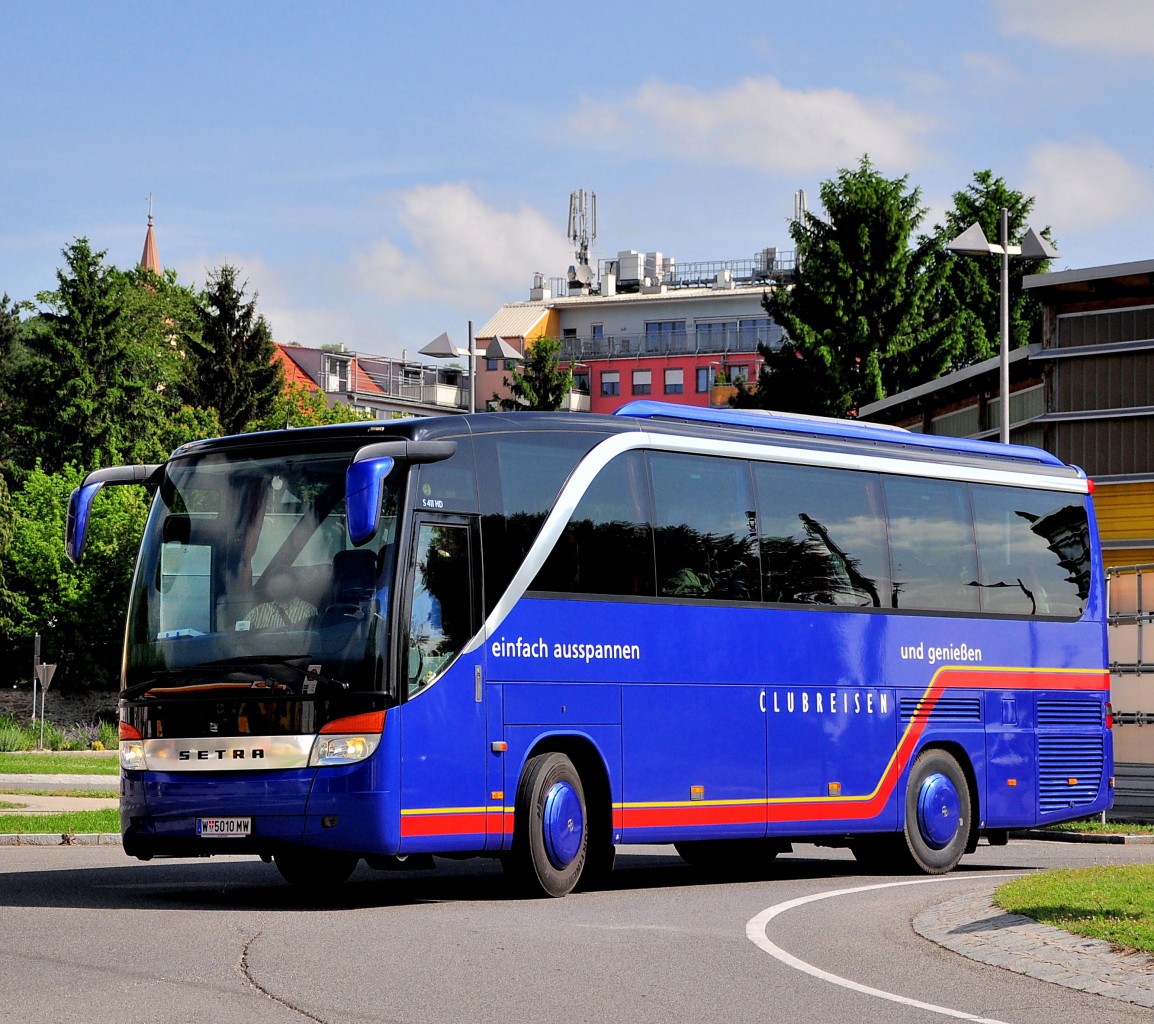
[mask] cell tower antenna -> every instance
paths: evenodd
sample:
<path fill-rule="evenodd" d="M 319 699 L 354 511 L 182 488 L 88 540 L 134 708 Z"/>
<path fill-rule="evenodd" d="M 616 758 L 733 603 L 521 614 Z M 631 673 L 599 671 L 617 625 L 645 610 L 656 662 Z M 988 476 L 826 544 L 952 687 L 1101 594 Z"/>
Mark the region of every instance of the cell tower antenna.
<path fill-rule="evenodd" d="M 571 192 L 568 227 L 568 237 L 574 246 L 578 265 L 589 266 L 589 249 L 596 243 L 597 232 L 596 193 L 580 189 Z"/>
<path fill-rule="evenodd" d="M 799 221 L 803 220 L 808 212 L 808 207 L 806 194 L 804 190 L 799 189 L 795 192 L 794 199 L 794 212 L 793 221 Z"/>

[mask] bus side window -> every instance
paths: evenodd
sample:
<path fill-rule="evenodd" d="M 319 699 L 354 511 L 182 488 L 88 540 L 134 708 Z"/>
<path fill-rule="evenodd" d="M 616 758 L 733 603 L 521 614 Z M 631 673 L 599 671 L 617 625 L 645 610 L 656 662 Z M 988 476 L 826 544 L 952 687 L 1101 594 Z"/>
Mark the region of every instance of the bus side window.
<path fill-rule="evenodd" d="M 761 600 L 759 555 L 756 540 L 756 522 L 748 465 L 744 460 L 661 452 L 648 453 L 653 485 L 658 590 L 660 595 L 704 598 L 714 600 Z"/>
<path fill-rule="evenodd" d="M 765 601 L 770 602 L 868 607 L 888 606 L 888 554 L 880 488 L 875 474 L 820 467 L 771 463 L 755 463 L 754 472 L 758 502 Z"/>
<path fill-rule="evenodd" d="M 467 526 L 424 522 L 420 526 L 415 540 L 409 610 L 407 689 L 410 696 L 419 691 L 437 677 L 469 640 L 474 630 L 469 530 Z"/>
<path fill-rule="evenodd" d="M 982 610 L 986 613 L 1076 617 L 1082 615 L 1089 588 L 1089 529 L 1085 505 L 1054 492 L 975 484 L 972 489 L 977 529 Z"/>
<path fill-rule="evenodd" d="M 643 456 L 635 451 L 621 454 L 603 468 L 582 497 L 564 531 L 530 589 L 546 592 L 654 596 L 653 544 L 648 512 L 648 487 Z"/>
<path fill-rule="evenodd" d="M 974 612 L 979 611 L 979 593 L 973 524 L 967 486 L 959 482 L 893 475 L 883 478 L 889 516 L 893 587 L 892 596 L 893 608 Z"/>

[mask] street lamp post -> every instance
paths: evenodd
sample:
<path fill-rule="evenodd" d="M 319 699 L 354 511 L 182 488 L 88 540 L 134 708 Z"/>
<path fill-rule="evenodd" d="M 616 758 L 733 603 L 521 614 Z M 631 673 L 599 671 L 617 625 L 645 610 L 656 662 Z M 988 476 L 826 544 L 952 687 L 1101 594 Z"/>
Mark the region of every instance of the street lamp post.
<path fill-rule="evenodd" d="M 1000 395 L 1001 405 L 1000 442 L 1008 444 L 1010 419 L 1009 352 L 1009 260 L 1011 256 L 1052 259 L 1060 255 L 1053 245 L 1031 228 L 1027 229 L 1021 245 L 1010 245 L 1008 231 L 1008 209 L 1003 207 L 1000 212 L 999 243 L 988 242 L 979 223 L 975 223 L 945 245 L 947 250 L 961 254 L 975 256 L 997 255 L 1001 257 L 999 317 L 1000 363 Z"/>
<path fill-rule="evenodd" d="M 523 359 L 522 354 L 502 339 L 495 337 L 482 353 L 474 347 L 473 320 L 468 322 L 468 349 L 458 349 L 445 331 L 418 352 L 423 355 L 435 358 L 459 358 L 463 355 L 467 356 L 468 394 L 468 403 L 467 412 L 476 412 L 476 359 L 482 354 L 491 359 L 519 361 Z"/>

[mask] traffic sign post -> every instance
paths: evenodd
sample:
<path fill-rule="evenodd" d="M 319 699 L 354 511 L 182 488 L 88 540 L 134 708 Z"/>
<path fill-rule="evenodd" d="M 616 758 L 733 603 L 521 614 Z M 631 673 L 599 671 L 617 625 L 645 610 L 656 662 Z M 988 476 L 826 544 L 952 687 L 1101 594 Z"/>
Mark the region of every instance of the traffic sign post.
<path fill-rule="evenodd" d="M 37 701 L 38 689 L 37 685 L 39 676 L 38 667 L 40 664 L 40 633 L 34 634 L 33 681 L 32 723 L 35 724 L 37 713 Z"/>
<path fill-rule="evenodd" d="M 44 741 L 44 706 L 46 693 L 50 685 L 56 668 L 56 664 L 46 664 L 38 662 L 35 667 L 37 678 L 40 684 L 40 698 L 41 702 L 40 713 L 40 734 L 39 749 L 43 749 Z"/>

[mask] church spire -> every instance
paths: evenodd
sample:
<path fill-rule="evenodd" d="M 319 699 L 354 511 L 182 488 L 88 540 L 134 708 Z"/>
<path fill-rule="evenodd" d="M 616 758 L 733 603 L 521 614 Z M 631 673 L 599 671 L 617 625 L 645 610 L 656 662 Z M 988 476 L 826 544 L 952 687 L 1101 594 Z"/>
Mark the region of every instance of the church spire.
<path fill-rule="evenodd" d="M 163 272 L 159 258 L 154 234 L 152 206 L 153 200 L 151 192 L 148 197 L 148 203 L 149 207 L 147 231 L 141 258 L 139 262 L 140 267 L 147 269 L 160 276 Z"/>

